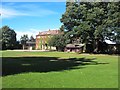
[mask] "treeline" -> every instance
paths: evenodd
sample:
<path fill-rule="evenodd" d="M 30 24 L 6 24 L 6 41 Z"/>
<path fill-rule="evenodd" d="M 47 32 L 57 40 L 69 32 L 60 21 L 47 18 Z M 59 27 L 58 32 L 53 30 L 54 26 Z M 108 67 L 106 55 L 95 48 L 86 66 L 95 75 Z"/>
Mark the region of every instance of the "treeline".
<path fill-rule="evenodd" d="M 18 49 L 22 49 L 23 48 L 24 50 L 24 46 L 25 46 L 27 41 L 34 41 L 35 43 L 35 40 L 32 35 L 29 39 L 28 36 L 29 35 L 25 35 L 21 36 L 20 41 L 17 41 L 16 36 L 17 35 L 15 31 L 8 26 L 2 26 L 4 27 L 0 28 L 0 50 L 6 50 L 11 49 L 9 50 Z"/>
<path fill-rule="evenodd" d="M 16 37 L 16 32 L 12 29 L 7 26 L 2 26 L 4 27 L 0 28 L 0 36 L 1 34 L 0 41 L 0 45 L 2 50 L 10 49 L 14 49 L 19 47 L 18 46 L 17 44 L 20 42 L 17 42 Z"/>

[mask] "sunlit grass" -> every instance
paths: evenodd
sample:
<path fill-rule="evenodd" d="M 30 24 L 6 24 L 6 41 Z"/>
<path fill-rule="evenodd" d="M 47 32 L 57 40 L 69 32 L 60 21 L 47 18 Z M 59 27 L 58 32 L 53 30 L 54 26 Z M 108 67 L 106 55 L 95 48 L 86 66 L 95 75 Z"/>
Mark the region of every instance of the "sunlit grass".
<path fill-rule="evenodd" d="M 5 73 L 2 79 L 3 79 L 3 88 L 117 88 L 118 86 L 118 57 L 113 55 L 108 55 L 80 54 L 73 53 L 59 52 L 25 52 L 7 51 L 3 51 L 2 56 L 3 54 L 3 65 L 5 65 L 3 69 L 3 70 L 8 71 L 3 73 Z M 74 58 L 72 61 L 71 58 Z M 88 61 L 83 61 L 86 60 Z"/>

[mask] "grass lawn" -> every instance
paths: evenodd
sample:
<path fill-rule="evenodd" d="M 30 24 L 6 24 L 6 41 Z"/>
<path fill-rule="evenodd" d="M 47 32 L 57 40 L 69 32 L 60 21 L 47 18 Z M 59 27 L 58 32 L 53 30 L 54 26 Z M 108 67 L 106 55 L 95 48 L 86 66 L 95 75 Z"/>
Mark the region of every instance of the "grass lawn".
<path fill-rule="evenodd" d="M 2 84 L 3 88 L 118 88 L 118 56 L 108 55 L 98 55 L 90 54 L 92 55 L 86 54 L 67 53 L 65 52 L 26 52 L 6 51 L 2 51 L 3 57 L 2 63 L 3 65 L 3 71 Z"/>

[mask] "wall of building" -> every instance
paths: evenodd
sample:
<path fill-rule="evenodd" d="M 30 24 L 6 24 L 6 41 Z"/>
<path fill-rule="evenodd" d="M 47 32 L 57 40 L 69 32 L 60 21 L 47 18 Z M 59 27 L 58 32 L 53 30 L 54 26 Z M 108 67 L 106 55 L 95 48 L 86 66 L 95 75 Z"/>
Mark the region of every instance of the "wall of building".
<path fill-rule="evenodd" d="M 39 32 L 39 33 L 36 37 L 36 49 L 43 50 L 48 50 L 53 49 L 51 50 L 56 50 L 56 48 L 54 47 L 48 46 L 48 42 L 51 38 L 52 37 L 55 35 L 60 34 L 62 33 L 58 30 L 49 30 L 47 31 Z"/>
<path fill-rule="evenodd" d="M 41 50 L 56 50 L 56 47 L 53 47 L 48 45 L 48 41 L 51 39 L 52 35 L 45 35 L 41 36 L 37 36 L 36 39 L 36 49 Z"/>

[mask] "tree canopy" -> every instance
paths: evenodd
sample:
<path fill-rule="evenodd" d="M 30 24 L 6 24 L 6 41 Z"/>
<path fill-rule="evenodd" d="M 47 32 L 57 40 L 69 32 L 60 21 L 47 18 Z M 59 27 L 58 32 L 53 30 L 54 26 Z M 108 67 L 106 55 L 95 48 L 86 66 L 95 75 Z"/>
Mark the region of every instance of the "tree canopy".
<path fill-rule="evenodd" d="M 50 46 L 52 46 L 57 47 L 55 48 L 59 51 L 63 51 L 65 46 L 66 46 L 66 37 L 65 39 L 64 35 L 59 34 L 61 35 L 56 35 L 51 38 L 48 42 L 49 47 Z"/>
<path fill-rule="evenodd" d="M 94 45 L 94 51 L 98 52 L 100 51 L 98 47 L 99 45 L 99 43 L 103 43 L 106 41 L 104 40 L 109 40 L 113 42 L 120 43 L 120 19 L 120 11 L 119 13 L 120 7 L 120 2 L 79 2 L 75 1 L 77 2 L 67 2 L 66 5 L 66 11 L 62 16 L 61 21 L 63 24 L 64 30 L 66 31 L 66 35 L 67 34 L 71 32 L 72 32 L 73 37 L 71 38 L 72 40 L 79 39 L 80 39 L 80 42 L 83 43 L 87 44 L 90 43 Z"/>
<path fill-rule="evenodd" d="M 15 31 L 7 26 L 2 26 L 4 27 L 0 28 L 1 38 L 0 36 L 0 41 L 2 45 L 2 49 L 14 49 L 16 44 L 16 35 Z"/>
<path fill-rule="evenodd" d="M 29 41 L 34 42 L 35 42 L 35 39 L 32 35 L 29 39 Z"/>
<path fill-rule="evenodd" d="M 29 39 L 27 34 L 22 36 L 21 35 L 20 42 L 23 46 L 23 50 L 25 47 L 26 43 Z"/>

